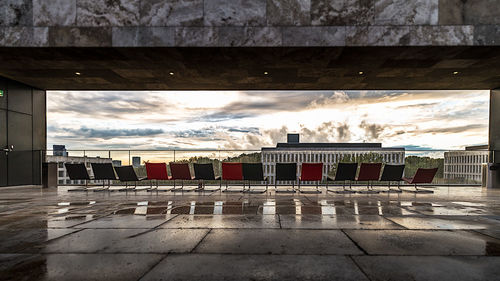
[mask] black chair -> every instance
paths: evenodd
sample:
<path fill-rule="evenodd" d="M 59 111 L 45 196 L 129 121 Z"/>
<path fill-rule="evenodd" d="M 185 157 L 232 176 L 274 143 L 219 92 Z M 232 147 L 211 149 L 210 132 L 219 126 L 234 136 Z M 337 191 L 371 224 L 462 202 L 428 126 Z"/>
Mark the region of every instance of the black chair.
<path fill-rule="evenodd" d="M 356 163 L 338 163 L 335 178 L 333 179 L 329 177 L 327 179 L 327 183 L 326 187 L 327 191 L 329 191 L 337 193 L 354 193 L 357 191 L 352 190 L 352 181 L 354 181 L 356 177 L 356 175 L 358 164 Z M 343 190 L 341 191 L 328 190 L 328 182 L 332 182 L 330 181 L 343 181 Z M 348 182 L 349 180 L 349 189 L 346 189 L 345 185 L 347 180 Z"/>
<path fill-rule="evenodd" d="M 394 193 L 401 193 L 402 191 L 400 188 L 400 182 L 404 179 L 402 179 L 405 167 L 405 165 L 392 165 L 386 164 L 384 167 L 380 181 L 384 181 L 388 182 L 388 190 L 385 190 L 381 192 Z M 399 189 L 391 189 L 391 184 L 392 180 L 397 182 L 397 188 Z"/>
<path fill-rule="evenodd" d="M 128 186 L 129 181 L 130 182 L 134 182 L 134 188 L 131 189 L 137 191 L 137 182 L 140 181 L 147 179 L 148 178 L 138 178 L 137 174 L 136 174 L 134 169 L 133 166 L 122 166 L 120 167 L 115 167 L 115 170 L 117 174 L 120 181 L 126 183 L 126 185 L 125 189 L 120 189 L 117 191 L 126 191 L 130 190 Z"/>
<path fill-rule="evenodd" d="M 262 163 L 243 163 L 242 165 L 242 169 L 243 177 L 244 181 L 248 181 L 248 190 L 243 191 L 245 192 L 250 193 L 264 193 L 268 191 L 268 178 L 264 176 Z M 266 185 L 266 189 L 264 190 L 251 190 L 250 180 L 251 181 L 261 181 L 259 182 L 265 181 Z"/>
<path fill-rule="evenodd" d="M 112 163 L 91 163 L 91 165 L 93 172 L 94 176 L 94 180 L 101 180 L 103 184 L 103 190 L 105 187 L 105 182 L 107 179 L 108 183 L 108 189 L 109 189 L 111 181 L 112 180 L 116 180 L 116 177 L 114 169 Z"/>
<path fill-rule="evenodd" d="M 65 163 L 64 166 L 65 164 L 66 171 L 71 181 L 72 180 L 84 180 L 85 184 L 84 188 L 72 189 L 67 190 L 69 191 L 87 191 L 89 190 L 88 186 L 88 182 L 90 179 L 87 169 L 84 163 Z"/>
<path fill-rule="evenodd" d="M 194 179 L 199 181 L 198 182 L 198 188 L 194 190 L 197 192 L 205 191 L 205 181 L 208 180 L 213 180 L 211 181 L 219 180 L 220 182 L 220 177 L 215 177 L 214 171 L 212 163 L 208 163 L 204 164 L 194 163 L 193 166 L 195 176 Z M 220 184 L 218 189 L 209 190 L 211 191 L 215 191 L 220 190 L 221 186 Z"/>
<path fill-rule="evenodd" d="M 276 167 L 275 190 L 276 193 L 296 193 L 294 184 L 297 179 L 297 164 L 295 163 L 276 163 Z M 277 182 L 279 181 L 292 181 L 292 190 L 287 189 L 285 190 L 278 190 L 277 187 Z"/>

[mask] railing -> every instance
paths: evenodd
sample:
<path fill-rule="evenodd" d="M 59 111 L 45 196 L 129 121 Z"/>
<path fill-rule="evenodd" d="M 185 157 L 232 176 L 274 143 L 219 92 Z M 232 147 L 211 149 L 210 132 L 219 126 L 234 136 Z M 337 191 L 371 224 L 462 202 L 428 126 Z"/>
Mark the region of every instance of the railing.
<path fill-rule="evenodd" d="M 139 176 L 145 176 L 144 162 L 162 162 L 213 163 L 216 176 L 221 176 L 221 165 L 222 161 L 237 162 L 262 162 L 271 166 L 277 159 L 262 159 L 262 150 L 94 150 L 90 150 L 70 150 L 66 151 L 68 158 L 62 156 L 54 157 L 54 151 L 46 150 L 47 162 L 84 162 L 88 163 L 98 161 L 105 162 L 115 161 L 113 165 L 134 165 Z M 439 168 L 433 184 L 456 185 L 480 185 L 483 177 L 481 165 L 488 161 L 486 150 L 406 150 L 404 152 L 405 176 L 411 177 L 418 168 Z M 333 176 L 335 165 L 338 161 L 359 162 L 373 162 L 396 163 L 393 158 L 385 158 L 379 154 L 402 153 L 396 150 L 382 151 L 378 150 L 368 151 L 352 150 L 354 151 L 322 151 L 323 153 L 338 154 L 340 157 L 321 158 L 321 156 L 301 159 L 293 162 L 321 162 L 325 163 L 328 175 Z M 66 177 L 63 165 L 60 165 L 58 175 L 63 175 L 64 181 L 59 183 L 71 184 Z M 322 153 L 317 151 L 300 151 L 301 154 L 317 154 Z M 290 162 L 290 158 L 279 159 L 283 162 Z M 272 171 L 265 168 L 265 173 L 270 175 Z M 343 157 L 351 152 L 352 157 Z"/>

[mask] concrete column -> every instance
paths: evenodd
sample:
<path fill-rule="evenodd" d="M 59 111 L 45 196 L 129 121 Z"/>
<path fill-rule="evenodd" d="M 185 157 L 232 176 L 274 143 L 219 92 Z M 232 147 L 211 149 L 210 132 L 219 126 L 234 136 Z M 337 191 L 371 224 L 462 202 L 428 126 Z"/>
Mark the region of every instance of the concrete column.
<path fill-rule="evenodd" d="M 490 101 L 489 124 L 489 163 L 500 163 L 500 89 L 490 90 Z"/>

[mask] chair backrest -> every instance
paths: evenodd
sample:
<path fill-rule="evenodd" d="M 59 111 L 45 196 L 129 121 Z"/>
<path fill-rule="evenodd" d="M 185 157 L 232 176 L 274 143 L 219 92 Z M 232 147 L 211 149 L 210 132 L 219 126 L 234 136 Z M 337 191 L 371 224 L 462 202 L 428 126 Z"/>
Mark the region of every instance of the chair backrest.
<path fill-rule="evenodd" d="M 118 176 L 119 180 L 124 182 L 131 181 L 137 181 L 139 180 L 137 176 L 133 167 L 134 166 L 122 166 L 118 167 L 115 167 L 115 170 Z"/>
<path fill-rule="evenodd" d="M 65 163 L 66 170 L 70 180 L 90 180 L 90 178 L 87 170 L 84 163 L 74 163 L 76 164 Z"/>
<path fill-rule="evenodd" d="M 336 181 L 351 180 L 355 180 L 358 164 L 356 163 L 338 163 L 335 178 Z"/>
<path fill-rule="evenodd" d="M 262 181 L 264 180 L 263 169 L 262 163 L 243 163 L 242 165 L 242 169 L 243 179 L 246 180 L 258 181 Z"/>
<path fill-rule="evenodd" d="M 187 163 L 176 163 L 170 162 L 172 163 L 169 163 L 172 179 L 177 180 L 190 180 L 192 179 L 191 174 L 189 168 L 189 164 Z"/>
<path fill-rule="evenodd" d="M 92 168 L 95 180 L 116 180 L 116 176 L 113 168 L 112 163 L 91 163 Z"/>
<path fill-rule="evenodd" d="M 243 180 L 243 178 L 242 163 L 240 163 L 222 162 L 222 179 L 225 180 Z"/>
<path fill-rule="evenodd" d="M 276 163 L 276 181 L 293 181 L 297 180 L 297 175 L 296 177 L 297 169 L 297 164 L 295 163 Z"/>
<path fill-rule="evenodd" d="M 422 168 L 418 168 L 411 182 L 412 184 L 425 183 L 431 183 L 433 180 L 438 170 L 438 168 L 432 168 L 428 169 Z"/>
<path fill-rule="evenodd" d="M 302 163 L 302 168 L 300 177 L 301 181 L 321 181 L 322 177 L 323 163 Z"/>
<path fill-rule="evenodd" d="M 166 163 L 155 163 L 145 162 L 147 177 L 150 180 L 168 180 L 167 165 Z"/>
<path fill-rule="evenodd" d="M 90 177 L 86 167 L 85 168 L 85 164 L 81 163 L 69 164 L 71 163 L 64 163 L 64 166 L 66 166 L 66 171 L 68 174 L 70 180 L 90 180 Z"/>
<path fill-rule="evenodd" d="M 384 167 L 380 181 L 401 181 L 402 179 L 405 166 L 404 164 L 402 165 L 393 165 L 386 164 Z"/>
<path fill-rule="evenodd" d="M 360 168 L 360 169 L 357 180 L 360 181 L 364 181 L 379 180 L 382 166 L 382 163 L 361 163 Z"/>
<path fill-rule="evenodd" d="M 195 179 L 202 180 L 215 180 L 214 170 L 213 167 L 212 163 L 202 164 L 195 163 L 193 164 Z"/>

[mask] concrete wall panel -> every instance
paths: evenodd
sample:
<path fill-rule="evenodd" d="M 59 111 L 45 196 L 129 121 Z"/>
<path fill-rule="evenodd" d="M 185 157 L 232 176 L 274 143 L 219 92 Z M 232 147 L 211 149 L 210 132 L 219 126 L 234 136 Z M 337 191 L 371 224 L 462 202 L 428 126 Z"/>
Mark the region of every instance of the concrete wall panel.
<path fill-rule="evenodd" d="M 0 46 L 37 47 L 161 47 L 180 46 L 208 47 L 229 46 L 241 47 L 282 46 L 340 46 L 339 42 L 345 42 L 345 46 L 446 46 L 499 45 L 499 33 L 498 0 L 321 0 L 125 0 L 5 0 L 7 5 L 0 7 Z M 304 43 L 299 42 L 291 27 L 303 27 L 297 31 L 311 31 Z M 331 30 L 340 27 L 348 31 L 341 40 L 336 38 L 333 45 Z"/>

